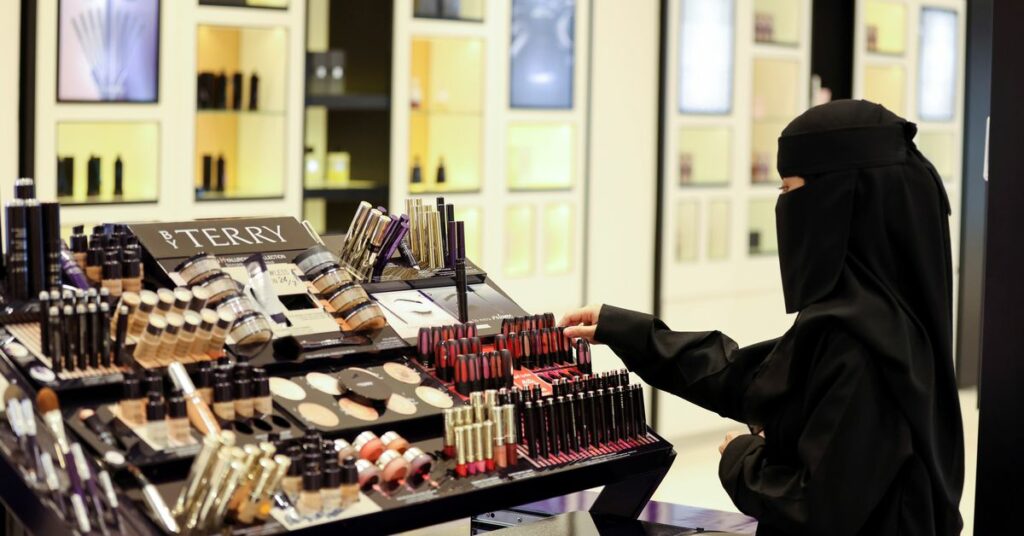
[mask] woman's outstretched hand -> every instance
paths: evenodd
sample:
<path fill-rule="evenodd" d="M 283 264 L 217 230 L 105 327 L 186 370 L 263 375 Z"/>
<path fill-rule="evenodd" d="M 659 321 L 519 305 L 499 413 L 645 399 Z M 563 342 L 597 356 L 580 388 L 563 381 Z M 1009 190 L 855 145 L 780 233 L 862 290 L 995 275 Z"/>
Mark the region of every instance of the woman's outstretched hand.
<path fill-rule="evenodd" d="M 602 306 L 601 304 L 594 304 L 566 313 L 559 322 L 559 326 L 565 327 L 565 336 L 572 338 L 582 338 L 591 343 L 597 343 L 594 338 L 600 313 Z"/>

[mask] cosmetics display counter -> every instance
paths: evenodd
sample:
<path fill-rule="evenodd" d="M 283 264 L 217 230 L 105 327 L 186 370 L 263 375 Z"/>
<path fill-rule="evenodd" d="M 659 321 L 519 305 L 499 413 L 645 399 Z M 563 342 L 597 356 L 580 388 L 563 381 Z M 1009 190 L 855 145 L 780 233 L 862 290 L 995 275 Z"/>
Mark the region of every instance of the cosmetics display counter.
<path fill-rule="evenodd" d="M 90 236 L 75 228 L 68 247 L 44 231 L 60 221 L 35 226 L 36 216 L 59 213 L 38 206 L 31 179 L 22 179 L 8 210 L 6 313 L 0 317 L 0 382 L 6 419 L 0 427 L 0 472 L 11 484 L 0 487 L 0 496 L 32 533 L 162 534 L 166 533 L 323 534 L 344 530 L 390 534 L 603 485 L 595 511 L 636 516 L 675 458 L 672 446 L 647 429 L 642 389 L 623 371 L 593 375 L 587 342 L 565 338 L 551 313 L 528 315 L 481 269 L 464 260 L 464 226 L 440 199 L 437 208 L 410 201 L 408 215 L 392 215 L 363 203 L 345 235 L 321 237 L 290 217 L 96 226 Z M 26 247 L 48 261 L 39 267 L 17 253 Z M 51 271 L 62 285 L 49 287 Z"/>

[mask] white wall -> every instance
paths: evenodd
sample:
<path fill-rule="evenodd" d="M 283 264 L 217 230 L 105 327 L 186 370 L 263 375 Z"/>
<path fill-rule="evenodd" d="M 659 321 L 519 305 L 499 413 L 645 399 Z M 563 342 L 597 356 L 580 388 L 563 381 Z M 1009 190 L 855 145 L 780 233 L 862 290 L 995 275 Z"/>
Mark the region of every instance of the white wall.
<path fill-rule="evenodd" d="M 0 199 L 8 198 L 13 195 L 13 184 L 18 172 L 18 138 L 19 122 L 18 118 L 19 76 L 20 2 L 11 2 L 4 11 L 4 16 L 0 18 L 0 71 L 8 74 L 0 78 L 0 117 L 5 118 L 0 124 Z"/>

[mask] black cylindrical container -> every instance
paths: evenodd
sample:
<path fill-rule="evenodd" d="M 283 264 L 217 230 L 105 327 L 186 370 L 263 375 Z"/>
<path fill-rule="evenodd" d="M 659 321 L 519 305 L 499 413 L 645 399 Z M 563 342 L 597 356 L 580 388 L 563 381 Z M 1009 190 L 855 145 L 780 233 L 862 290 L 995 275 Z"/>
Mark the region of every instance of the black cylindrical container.
<path fill-rule="evenodd" d="M 202 171 L 202 190 L 208 192 L 213 190 L 213 164 L 212 155 L 203 154 L 202 159 L 203 164 Z"/>
<path fill-rule="evenodd" d="M 27 298 L 37 297 L 40 291 L 49 290 L 45 283 L 46 279 L 46 270 L 42 208 L 37 198 L 25 199 L 27 241 L 28 245 L 27 253 L 28 267 L 28 291 Z"/>
<path fill-rule="evenodd" d="M 88 161 L 87 172 L 87 195 L 91 197 L 94 196 L 98 196 L 100 192 L 101 174 L 101 159 L 96 156 L 91 156 Z"/>
<path fill-rule="evenodd" d="M 55 202 L 41 203 L 43 230 L 43 243 L 45 254 L 45 271 L 44 286 L 45 290 L 60 288 L 62 271 L 61 262 L 61 256 L 62 244 L 60 236 L 60 204 Z"/>
<path fill-rule="evenodd" d="M 250 110 L 257 110 L 259 101 L 258 96 L 258 89 L 259 79 L 258 75 L 254 72 L 250 78 L 249 107 Z"/>
<path fill-rule="evenodd" d="M 114 173 L 114 196 L 118 197 L 123 196 L 123 163 L 119 154 L 115 160 Z"/>
<path fill-rule="evenodd" d="M 237 110 L 242 109 L 243 81 L 243 76 L 241 72 L 235 72 L 232 76 L 232 109 Z"/>

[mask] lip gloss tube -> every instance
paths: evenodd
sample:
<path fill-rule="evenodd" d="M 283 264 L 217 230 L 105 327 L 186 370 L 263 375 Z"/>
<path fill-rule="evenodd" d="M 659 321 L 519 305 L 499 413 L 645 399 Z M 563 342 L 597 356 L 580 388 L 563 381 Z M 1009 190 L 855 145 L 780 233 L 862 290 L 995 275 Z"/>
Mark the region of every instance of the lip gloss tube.
<path fill-rule="evenodd" d="M 565 452 L 565 446 L 562 442 L 562 425 L 560 412 L 556 397 L 550 397 L 546 399 L 547 417 L 549 421 L 549 437 L 552 455 L 557 455 Z"/>
<path fill-rule="evenodd" d="M 603 437 L 601 425 L 603 421 L 602 414 L 599 407 L 599 398 L 594 390 L 586 392 L 586 412 L 589 417 L 590 439 L 591 446 L 598 447 L 603 443 Z"/>
<path fill-rule="evenodd" d="M 575 418 L 577 425 L 579 442 L 581 450 L 587 450 L 590 446 L 590 433 L 588 417 L 586 410 L 585 393 L 578 393 L 572 396 L 575 398 Z"/>
<path fill-rule="evenodd" d="M 643 437 L 647 435 L 647 430 L 645 406 L 645 394 L 641 385 L 635 385 L 634 390 L 636 394 L 635 399 L 636 403 L 635 406 L 638 431 L 638 437 Z"/>
<path fill-rule="evenodd" d="M 456 408 L 446 408 L 443 413 L 444 419 L 443 453 L 446 459 L 450 459 L 455 453 L 455 433 L 457 410 Z"/>
<path fill-rule="evenodd" d="M 474 423 L 471 427 L 474 457 L 473 458 L 473 465 L 476 473 L 486 473 L 486 463 L 484 460 L 484 448 L 483 423 Z"/>
<path fill-rule="evenodd" d="M 531 400 L 524 403 L 524 411 L 526 423 L 526 434 L 525 438 L 527 443 L 528 453 L 531 458 L 537 458 L 539 453 L 537 437 L 538 431 L 537 415 L 534 409 L 534 404 Z"/>
<path fill-rule="evenodd" d="M 504 423 L 504 414 L 501 405 L 493 409 L 492 431 L 494 463 L 497 468 L 502 469 L 506 468 L 508 464 L 507 450 L 505 444 L 505 439 L 506 427 Z"/>
<path fill-rule="evenodd" d="M 506 404 L 500 408 L 503 430 L 498 433 L 503 436 L 506 453 L 505 457 L 507 466 L 514 466 L 518 464 L 518 439 L 517 434 L 518 422 L 515 412 L 515 406 L 511 404 Z"/>
<path fill-rule="evenodd" d="M 455 445 L 457 458 L 455 471 L 458 476 L 464 478 L 470 473 L 470 460 L 472 448 L 468 426 L 458 426 L 456 429 L 456 441 Z"/>
<path fill-rule="evenodd" d="M 430 343 L 431 341 L 431 335 L 430 328 L 426 327 L 421 327 L 418 332 L 417 341 L 417 356 L 421 364 L 425 366 L 432 366 L 433 362 Z"/>

